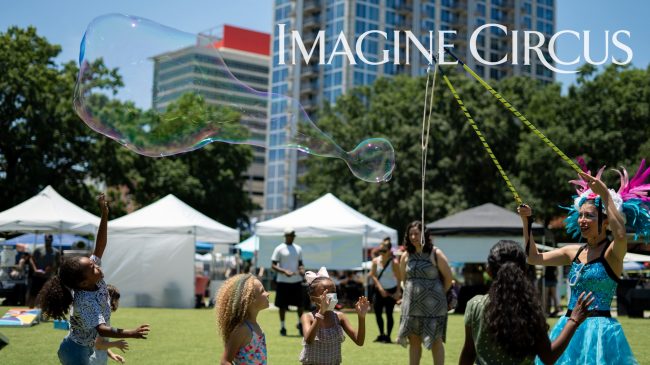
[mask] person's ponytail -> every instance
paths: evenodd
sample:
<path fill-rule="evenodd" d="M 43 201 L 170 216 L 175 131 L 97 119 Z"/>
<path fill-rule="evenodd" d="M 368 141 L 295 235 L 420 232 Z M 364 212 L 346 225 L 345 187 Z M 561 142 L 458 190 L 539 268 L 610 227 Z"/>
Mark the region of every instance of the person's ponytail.
<path fill-rule="evenodd" d="M 58 274 L 47 281 L 39 293 L 39 301 L 41 309 L 46 316 L 56 319 L 65 319 L 67 313 L 72 302 L 73 298 L 71 291 L 64 286 Z"/>
<path fill-rule="evenodd" d="M 84 272 L 80 261 L 81 257 L 77 257 L 64 258 L 57 273 L 45 283 L 38 296 L 38 300 L 41 308 L 44 314 L 52 318 L 59 319 L 64 319 L 68 312 L 73 300 L 72 290 L 78 289 L 79 284 L 84 280 Z"/>

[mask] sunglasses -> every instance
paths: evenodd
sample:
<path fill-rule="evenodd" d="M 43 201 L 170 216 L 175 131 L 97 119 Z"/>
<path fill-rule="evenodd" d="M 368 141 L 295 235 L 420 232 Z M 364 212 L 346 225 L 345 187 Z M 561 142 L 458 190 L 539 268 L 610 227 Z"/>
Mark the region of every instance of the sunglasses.
<path fill-rule="evenodd" d="M 578 264 L 576 269 L 574 273 L 570 276 L 568 281 L 570 286 L 572 287 L 576 285 L 581 276 L 581 274 L 585 266 L 585 263 L 581 263 L 579 264 Z"/>

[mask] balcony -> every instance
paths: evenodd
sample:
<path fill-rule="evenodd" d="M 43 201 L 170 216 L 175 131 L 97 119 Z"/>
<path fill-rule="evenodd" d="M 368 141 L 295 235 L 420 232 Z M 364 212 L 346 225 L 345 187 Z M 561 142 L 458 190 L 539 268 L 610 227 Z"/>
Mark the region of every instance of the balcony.
<path fill-rule="evenodd" d="M 313 78 L 318 77 L 319 73 L 319 70 L 318 65 L 303 65 L 305 64 L 301 65 L 301 78 Z"/>
<path fill-rule="evenodd" d="M 309 46 L 313 44 L 315 42 L 317 35 L 317 33 L 315 32 L 308 32 L 310 33 L 305 33 L 303 37 L 302 36 L 302 41 L 305 46 Z"/>
<path fill-rule="evenodd" d="M 304 2 L 303 9 L 303 14 L 310 14 L 319 12 L 321 9 L 321 5 L 319 0 L 307 0 Z"/>
<path fill-rule="evenodd" d="M 397 5 L 396 9 L 398 13 L 402 14 L 406 14 L 408 15 L 412 14 L 413 10 L 413 5 L 411 4 L 407 4 L 404 3 Z"/>
<path fill-rule="evenodd" d="M 318 82 L 302 82 L 300 86 L 300 91 L 301 97 L 306 95 L 313 94 L 317 94 L 319 89 L 318 84 Z"/>
<path fill-rule="evenodd" d="M 311 98 L 307 98 L 309 99 L 301 99 L 300 103 L 306 111 L 312 111 L 317 108 L 319 107 L 319 103 L 317 99 Z"/>
<path fill-rule="evenodd" d="M 514 0 L 493 0 L 492 3 L 493 6 L 499 8 L 506 10 L 514 10 L 515 5 L 514 4 Z"/>
<path fill-rule="evenodd" d="M 312 17 L 308 17 L 303 20 L 303 29 L 306 30 L 310 30 L 315 28 L 319 28 L 321 24 L 320 20 L 318 16 L 310 16 Z"/>

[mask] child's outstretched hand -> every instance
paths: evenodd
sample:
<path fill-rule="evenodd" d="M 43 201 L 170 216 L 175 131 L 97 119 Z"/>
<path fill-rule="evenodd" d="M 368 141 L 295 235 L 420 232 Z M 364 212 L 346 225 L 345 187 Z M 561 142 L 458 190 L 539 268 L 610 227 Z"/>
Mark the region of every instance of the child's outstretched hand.
<path fill-rule="evenodd" d="M 368 300 L 365 296 L 361 296 L 355 305 L 355 309 L 358 315 L 361 316 L 365 316 L 367 312 L 368 312 L 370 308 L 370 304 Z"/>
<path fill-rule="evenodd" d="M 149 333 L 150 329 L 149 328 L 149 324 L 144 324 L 135 329 L 130 332 L 132 332 L 130 337 L 135 338 L 141 339 L 145 339 L 148 337 L 146 337 Z"/>
<path fill-rule="evenodd" d="M 120 340 L 112 342 L 111 346 L 119 349 L 123 352 L 124 352 L 129 349 L 128 341 L 121 339 Z"/>
<path fill-rule="evenodd" d="M 108 214 L 109 209 L 108 206 L 108 202 L 105 197 L 105 195 L 106 194 L 102 193 L 98 196 L 97 200 L 100 207 L 100 210 L 102 214 Z"/>
<path fill-rule="evenodd" d="M 119 355 L 113 353 L 109 353 L 109 357 L 113 360 L 120 363 L 120 364 L 124 364 L 126 362 L 125 358 Z"/>
<path fill-rule="evenodd" d="M 594 302 L 595 298 L 592 292 L 586 293 L 587 292 L 582 292 L 579 297 L 577 303 L 572 312 L 570 319 L 574 321 L 579 325 L 591 314 L 592 310 L 588 309 L 590 305 Z"/>

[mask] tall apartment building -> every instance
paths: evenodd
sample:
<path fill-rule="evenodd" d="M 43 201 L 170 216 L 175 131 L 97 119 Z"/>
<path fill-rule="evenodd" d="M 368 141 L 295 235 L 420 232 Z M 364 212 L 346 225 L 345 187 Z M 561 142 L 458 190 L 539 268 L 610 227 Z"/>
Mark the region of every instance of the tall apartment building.
<path fill-rule="evenodd" d="M 161 111 L 170 103 L 189 91 L 201 94 L 209 104 L 230 106 L 241 110 L 241 123 L 249 129 L 252 144 L 262 145 L 266 142 L 268 99 L 264 96 L 239 92 L 236 87 L 228 87 L 235 82 L 220 69 L 212 51 L 206 47 L 196 46 L 177 50 L 154 57 L 154 82 L 153 107 Z M 270 44 L 270 35 L 229 25 L 210 30 L 210 34 L 202 34 L 214 38 L 214 43 L 229 70 L 237 79 L 256 90 L 266 92 L 269 86 Z M 263 208 L 265 161 L 265 148 L 253 145 L 254 159 L 246 174 L 247 179 L 245 189 L 254 203 Z"/>
<path fill-rule="evenodd" d="M 524 75 L 547 81 L 553 81 L 553 74 L 534 57 L 531 66 L 523 65 L 523 30 L 540 31 L 548 39 L 555 29 L 555 0 L 275 0 L 274 9 L 271 88 L 273 93 L 286 95 L 298 100 L 308 113 L 315 111 L 323 103 L 334 103 L 339 96 L 355 86 L 369 84 L 379 77 L 388 77 L 399 74 L 418 76 L 426 72 L 428 61 L 412 43 L 408 50 L 410 62 L 406 64 L 407 44 L 404 31 L 410 30 L 428 50 L 430 31 L 434 31 L 433 48 L 435 53 L 438 31 L 456 30 L 457 34 L 447 41 L 454 44 L 454 52 L 482 77 L 496 79 L 514 75 Z M 268 218 L 284 213 L 301 204 L 296 202 L 297 178 L 305 171 L 301 162 L 305 155 L 294 150 L 268 150 L 265 189 L 264 216 Z M 516 40 L 520 65 L 513 65 L 509 62 L 498 66 L 489 66 L 476 62 L 470 51 L 469 43 L 472 32 L 483 24 L 500 23 L 510 30 L 518 30 L 520 37 Z M 362 44 L 363 53 L 370 62 L 381 61 L 383 49 L 396 53 L 394 30 L 402 31 L 397 46 L 400 63 L 394 64 L 394 54 L 386 64 L 374 65 L 359 61 L 353 66 L 344 55 L 333 57 L 331 64 L 320 65 L 318 51 L 324 44 L 326 58 L 330 57 L 340 32 L 344 32 L 348 43 L 354 53 L 356 40 L 361 34 L 371 30 L 385 31 L 389 36 L 384 38 L 376 34 L 369 35 Z M 478 54 L 487 61 L 498 61 L 513 50 L 512 37 L 497 28 L 491 27 L 480 33 L 476 41 Z M 289 111 L 281 98 L 272 98 L 269 105 L 268 142 L 270 146 L 282 145 L 295 129 L 287 117 Z M 317 43 L 309 64 L 305 64 L 299 50 L 296 64 L 292 60 L 291 30 L 297 30 L 307 51 Z M 284 23 L 284 55 L 280 54 L 280 26 Z M 325 32 L 323 40 L 318 38 L 320 29 Z M 285 64 L 280 63 L 282 56 Z"/>

